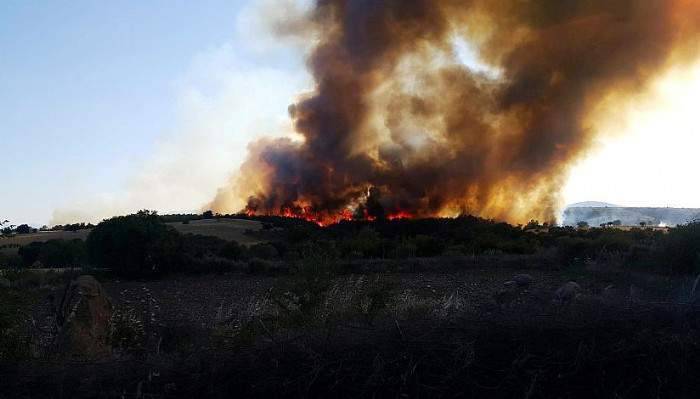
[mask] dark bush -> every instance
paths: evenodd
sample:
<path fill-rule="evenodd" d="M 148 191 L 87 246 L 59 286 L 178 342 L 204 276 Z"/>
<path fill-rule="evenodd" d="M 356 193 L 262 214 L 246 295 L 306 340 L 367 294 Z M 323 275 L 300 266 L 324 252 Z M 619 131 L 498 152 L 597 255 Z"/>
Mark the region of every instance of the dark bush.
<path fill-rule="evenodd" d="M 269 272 L 273 268 L 269 261 L 263 259 L 253 258 L 248 263 L 248 267 L 247 271 L 251 274 L 264 274 Z"/>
<path fill-rule="evenodd" d="M 421 257 L 428 257 L 441 255 L 445 248 L 445 243 L 444 241 L 432 236 L 422 235 L 417 235 L 413 241 L 414 241 L 416 249 L 416 256 Z"/>
<path fill-rule="evenodd" d="M 166 272 L 180 269 L 182 262 L 182 239 L 179 233 L 164 223 L 155 212 L 142 211 L 132 215 L 116 217 L 103 221 L 90 234 L 86 242 L 89 258 L 93 265 L 111 269 L 116 275 L 128 278 L 153 277 Z"/>
<path fill-rule="evenodd" d="M 217 257 L 193 258 L 185 258 L 181 272 L 195 274 L 217 273 L 218 274 L 232 272 L 241 272 L 245 270 L 247 264 L 240 262 L 236 262 L 228 259 Z"/>
<path fill-rule="evenodd" d="M 370 227 L 363 227 L 358 231 L 354 232 L 353 236 L 341 241 L 342 253 L 346 256 L 351 257 L 355 257 L 356 254 L 362 257 L 382 257 L 382 245 L 383 241 L 381 235 L 374 229 Z"/>
<path fill-rule="evenodd" d="M 35 233 L 38 231 L 37 230 L 32 228 L 28 225 L 27 224 L 24 224 L 17 226 L 15 231 L 17 235 L 18 234 L 28 234 Z"/>
<path fill-rule="evenodd" d="M 591 256 L 592 249 L 592 240 L 587 240 L 583 238 L 566 236 L 558 238 L 556 246 L 559 259 L 563 266 L 567 266 L 577 260 L 583 260 Z"/>
<path fill-rule="evenodd" d="M 682 225 L 670 230 L 669 234 L 663 238 L 660 253 L 661 257 L 660 261 L 665 263 L 670 266 L 671 271 L 675 273 L 695 273 L 700 271 L 700 222 L 694 222 L 686 225 Z"/>
<path fill-rule="evenodd" d="M 279 254 L 277 250 L 273 245 L 265 243 L 261 243 L 253 245 L 249 248 L 248 252 L 250 257 L 253 258 L 265 259 L 266 260 L 277 258 Z"/>
<path fill-rule="evenodd" d="M 246 252 L 246 247 L 242 246 L 235 241 L 230 241 L 223 245 L 223 246 L 219 251 L 219 256 L 230 260 L 239 261 L 247 259 Z"/>
<path fill-rule="evenodd" d="M 23 267 L 23 262 L 22 258 L 18 255 L 14 254 L 7 254 L 0 252 L 0 269 L 17 269 Z"/>
<path fill-rule="evenodd" d="M 79 267 L 87 264 L 87 252 L 84 241 L 79 239 L 65 241 L 63 240 L 53 240 L 46 242 L 43 248 L 39 259 L 42 264 L 49 267 Z"/>
<path fill-rule="evenodd" d="M 217 237 L 191 234 L 182 235 L 183 249 L 184 253 L 191 257 L 198 258 L 218 256 L 223 247 L 228 243 L 224 240 Z"/>
<path fill-rule="evenodd" d="M 298 244 L 293 248 L 294 256 L 292 257 L 287 257 L 291 260 L 298 260 L 307 258 L 312 256 L 317 257 L 322 257 L 326 259 L 335 259 L 339 258 L 339 252 L 334 241 L 328 240 L 322 240 L 320 241 L 310 241 Z"/>
<path fill-rule="evenodd" d="M 44 243 L 38 242 L 33 242 L 18 249 L 18 254 L 22 259 L 22 265 L 26 267 L 32 266 L 36 262 L 39 260 L 39 256 Z"/>

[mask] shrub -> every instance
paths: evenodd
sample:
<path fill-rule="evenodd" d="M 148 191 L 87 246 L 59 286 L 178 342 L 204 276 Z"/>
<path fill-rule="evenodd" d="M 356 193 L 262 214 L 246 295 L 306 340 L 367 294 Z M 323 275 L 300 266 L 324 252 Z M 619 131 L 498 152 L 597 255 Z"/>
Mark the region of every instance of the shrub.
<path fill-rule="evenodd" d="M 378 257 L 382 255 L 382 239 L 379 233 L 370 227 L 364 227 L 351 238 L 343 242 L 343 251 L 346 255 L 355 254 L 360 254 L 364 257 Z"/>
<path fill-rule="evenodd" d="M 18 253 L 22 258 L 22 262 L 24 266 L 31 266 L 38 261 L 45 267 L 58 268 L 83 266 L 86 262 L 86 251 L 84 241 L 77 239 L 68 241 L 60 240 L 51 240 L 43 243 L 39 242 L 34 242 L 19 249 Z"/>
<path fill-rule="evenodd" d="M 259 243 L 261 244 L 256 244 L 252 246 L 248 250 L 250 257 L 255 258 L 265 259 L 267 260 L 276 258 L 280 255 L 277 250 L 273 245 L 265 243 Z"/>
<path fill-rule="evenodd" d="M 271 264 L 267 261 L 263 259 L 253 258 L 248 263 L 248 273 L 253 274 L 264 274 L 269 272 L 271 268 Z"/>
<path fill-rule="evenodd" d="M 220 273 L 235 272 L 244 270 L 245 265 L 242 263 L 218 257 L 190 258 L 189 256 L 183 264 L 183 268 L 181 271 L 188 273 L 200 274 L 209 273 Z"/>
<path fill-rule="evenodd" d="M 228 243 L 224 240 L 216 237 L 190 234 L 186 234 L 181 237 L 183 245 L 183 250 L 188 256 L 196 258 L 202 258 L 215 256 L 219 256 L 221 249 Z"/>
<path fill-rule="evenodd" d="M 689 224 L 679 226 L 671 230 L 667 236 L 662 240 L 662 245 L 660 250 L 661 260 L 669 265 L 672 272 L 677 273 L 694 273 L 700 270 L 700 222 L 694 222 Z"/>
<path fill-rule="evenodd" d="M 235 241 L 230 241 L 225 244 L 219 251 L 219 256 L 231 260 L 238 261 L 245 260 L 246 256 L 246 247 L 242 246 Z"/>
<path fill-rule="evenodd" d="M 398 258 L 411 258 L 416 256 L 417 249 L 414 240 L 402 239 L 395 242 L 390 251 L 391 257 Z"/>
<path fill-rule="evenodd" d="M 18 234 L 27 234 L 36 233 L 37 230 L 32 228 L 28 225 L 27 224 L 18 225 L 15 231 Z"/>
<path fill-rule="evenodd" d="M 22 258 L 22 262 L 23 266 L 30 266 L 39 260 L 39 257 L 43 243 L 39 242 L 33 242 L 18 249 L 18 255 Z"/>
<path fill-rule="evenodd" d="M 125 352 L 138 352 L 142 351 L 145 345 L 146 337 L 143 324 L 137 311 L 132 308 L 124 308 L 126 309 L 116 308 L 110 321 L 110 342 L 114 349 Z"/>
<path fill-rule="evenodd" d="M 19 255 L 13 254 L 5 254 L 0 251 L 0 269 L 16 269 L 21 268 L 23 264 L 23 260 Z"/>
<path fill-rule="evenodd" d="M 591 252 L 591 240 L 587 240 L 583 238 L 566 236 L 558 238 L 556 245 L 559 259 L 566 267 L 577 259 L 582 260 L 589 256 Z"/>
<path fill-rule="evenodd" d="M 374 321 L 378 316 L 387 306 L 391 301 L 395 293 L 396 284 L 378 276 L 375 280 L 371 282 L 361 294 L 353 297 L 353 306 L 358 313 L 367 324 L 372 325 Z"/>
<path fill-rule="evenodd" d="M 163 222 L 155 212 L 142 211 L 136 214 L 111 218 L 100 223 L 89 235 L 86 244 L 90 261 L 97 266 L 111 269 L 116 275 L 127 278 L 153 277 L 165 272 L 179 269 L 182 263 L 182 240 L 180 234 Z"/>
<path fill-rule="evenodd" d="M 415 237 L 414 241 L 416 248 L 416 256 L 421 257 L 430 257 L 440 255 L 444 251 L 445 247 L 444 241 L 432 236 L 423 235 L 419 235 Z"/>
<path fill-rule="evenodd" d="M 30 353 L 30 345 L 29 336 L 25 334 L 21 324 L 23 324 L 21 316 L 29 312 L 34 301 L 34 298 L 26 293 L 19 290 L 14 290 L 0 289 L 0 364 L 7 362 L 15 362 L 29 357 Z"/>

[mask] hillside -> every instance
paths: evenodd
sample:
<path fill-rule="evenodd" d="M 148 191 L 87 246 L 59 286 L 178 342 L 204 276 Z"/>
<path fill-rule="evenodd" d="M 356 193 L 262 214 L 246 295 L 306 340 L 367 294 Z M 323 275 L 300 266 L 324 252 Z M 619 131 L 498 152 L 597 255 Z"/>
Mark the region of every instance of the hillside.
<path fill-rule="evenodd" d="M 568 207 L 563 213 L 562 224 L 572 226 L 582 221 L 587 223 L 591 226 L 597 226 L 617 220 L 621 221 L 622 225 L 633 226 L 642 223 L 653 226 L 662 225 L 673 226 L 686 223 L 700 219 L 700 209 L 694 208 L 666 208 L 644 207 L 622 207 L 614 206 L 610 207 L 592 206 L 583 206 L 579 203 Z"/>
<path fill-rule="evenodd" d="M 167 223 L 183 234 L 191 234 L 216 237 L 228 241 L 234 240 L 242 244 L 247 245 L 254 244 L 261 241 L 246 234 L 247 230 L 256 231 L 262 229 L 262 224 L 257 221 L 238 219 L 206 219 L 204 220 L 192 220 L 188 224 L 178 223 Z M 44 242 L 58 239 L 67 240 L 78 239 L 85 240 L 92 229 L 85 229 L 77 231 L 55 231 L 39 232 L 31 234 L 26 234 L 9 237 L 0 237 L 0 252 L 9 253 L 16 253 L 18 247 L 27 245 L 33 242 Z"/>

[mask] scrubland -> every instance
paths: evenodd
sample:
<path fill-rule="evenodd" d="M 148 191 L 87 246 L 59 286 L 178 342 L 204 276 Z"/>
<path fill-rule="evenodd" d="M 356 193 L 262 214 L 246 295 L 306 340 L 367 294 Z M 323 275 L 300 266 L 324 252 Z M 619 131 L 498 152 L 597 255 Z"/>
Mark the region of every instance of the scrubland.
<path fill-rule="evenodd" d="M 523 229 L 476 219 L 349 224 L 323 229 L 299 221 L 262 218 L 259 229 L 243 232 L 253 244 L 243 246 L 221 238 L 164 234 L 163 241 L 145 247 L 148 262 L 160 259 L 164 264 L 142 263 L 130 252 L 126 259 L 147 269 L 103 267 L 88 254 L 99 237 L 120 241 L 119 233 L 104 231 L 87 240 L 86 262 L 77 270 L 38 273 L 21 269 L 6 270 L 3 276 L 0 353 L 0 397 L 433 397 L 694 397 L 700 384 L 696 371 L 700 365 L 700 294 L 693 257 L 680 256 L 695 239 L 693 225 L 674 233 L 556 230 L 535 234 Z M 68 357 L 54 344 L 55 302 L 75 274 L 92 273 L 101 283 L 113 306 L 110 322 L 109 355 L 91 358 Z M 153 235 L 160 223 L 151 215 L 141 215 Z M 572 295 L 561 295 L 560 286 L 574 284 Z M 172 248 L 181 258 L 161 251 Z"/>

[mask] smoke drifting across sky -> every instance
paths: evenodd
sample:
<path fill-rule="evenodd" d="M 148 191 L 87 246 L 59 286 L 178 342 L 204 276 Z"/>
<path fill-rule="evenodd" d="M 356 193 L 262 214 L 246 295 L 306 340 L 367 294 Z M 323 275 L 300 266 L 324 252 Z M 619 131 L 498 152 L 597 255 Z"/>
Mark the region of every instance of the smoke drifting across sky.
<path fill-rule="evenodd" d="M 299 92 L 310 86 L 309 78 L 303 69 L 303 44 L 290 40 L 280 41 L 271 31 L 271 22 L 275 17 L 268 10 L 278 9 L 283 0 L 255 0 L 247 2 L 224 29 L 234 32 L 228 41 L 201 51 L 192 59 L 184 59 L 176 66 L 186 71 L 172 79 L 176 98 L 164 97 L 163 102 L 176 104 L 176 119 L 168 130 L 159 132 L 159 139 L 150 153 L 138 158 L 128 157 L 118 169 L 128 168 L 122 181 L 111 181 L 112 189 L 95 193 L 94 188 L 87 185 L 78 191 L 64 204 L 54 209 L 49 225 L 83 221 L 97 222 L 115 215 L 132 213 L 142 209 L 152 209 L 164 213 L 200 212 L 230 176 L 232 167 L 244 161 L 246 148 L 249 142 L 264 135 L 281 136 L 292 131 L 287 113 L 288 102 Z"/>
<path fill-rule="evenodd" d="M 306 16 L 279 25 L 279 34 L 317 40 L 307 62 L 316 87 L 289 108 L 299 138 L 263 139 L 251 144 L 249 157 L 227 187 L 221 190 L 211 205 L 216 211 L 231 212 L 246 206 L 258 213 L 310 214 L 326 222 L 359 210 L 370 216 L 406 214 L 417 216 L 453 215 L 462 212 L 519 222 L 532 218 L 552 221 L 561 202 L 560 191 L 572 163 L 584 156 L 596 134 L 596 118 L 631 97 L 644 93 L 652 82 L 670 67 L 696 60 L 700 35 L 700 3 L 692 0 L 530 0 L 317 0 Z M 465 41 L 477 49 L 479 58 L 498 74 L 471 69 L 461 61 L 457 48 Z"/>

